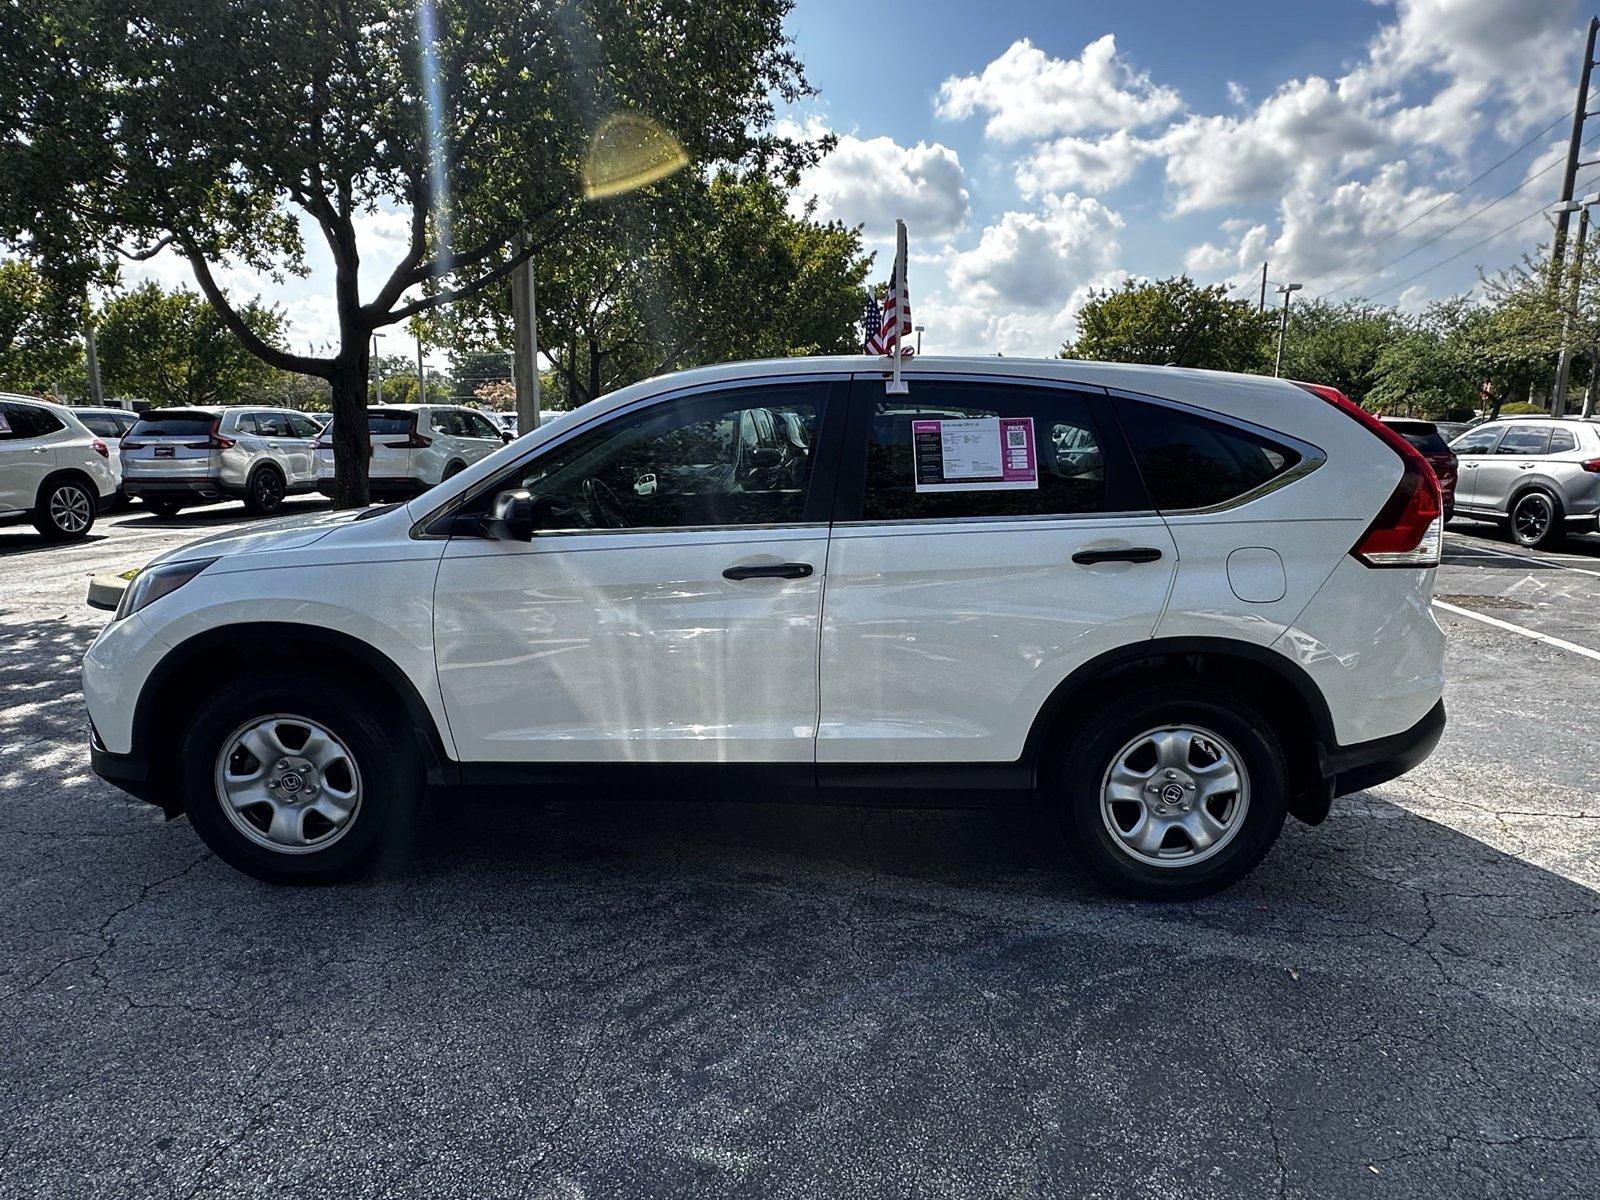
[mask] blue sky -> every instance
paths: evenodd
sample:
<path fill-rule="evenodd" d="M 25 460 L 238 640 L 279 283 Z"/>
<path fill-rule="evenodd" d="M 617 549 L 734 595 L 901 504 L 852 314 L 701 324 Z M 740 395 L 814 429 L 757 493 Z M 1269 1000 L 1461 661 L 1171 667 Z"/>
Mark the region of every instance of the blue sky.
<path fill-rule="evenodd" d="M 830 0 L 799 0 L 789 26 L 819 96 L 790 115 L 801 128 L 839 134 L 841 148 L 803 182 L 826 215 L 864 224 L 879 248 L 897 214 L 911 226 L 913 306 L 931 351 L 1050 354 L 1068 336 L 1087 290 L 1131 275 L 1157 277 L 1184 271 L 1252 293 L 1264 258 L 1274 280 L 1305 281 L 1307 294 L 1365 295 L 1411 308 L 1476 285 L 1479 269 L 1507 266 L 1549 233 L 1537 211 L 1557 196 L 1560 168 L 1546 172 L 1477 218 L 1465 219 L 1563 154 L 1586 17 L 1575 0 L 1254 0 L 1126 0 L 1119 4 L 987 2 L 871 5 Z M 1456 197 L 1451 194 L 1525 142 L 1506 163 Z"/>
<path fill-rule="evenodd" d="M 929 352 L 1052 355 L 1074 332 L 1077 311 L 1092 288 L 1182 272 L 1253 295 L 1264 258 L 1274 281 L 1303 281 L 1307 295 L 1368 296 L 1412 309 L 1476 285 L 1479 269 L 1508 265 L 1549 234 L 1540 210 L 1556 199 L 1560 168 L 1528 178 L 1563 155 L 1587 13 L 1573 0 L 1132 0 L 1117 3 L 798 0 L 788 26 L 819 95 L 784 115 L 797 129 L 838 134 L 839 148 L 801 182 L 821 214 L 864 226 L 884 279 L 894 217 L 906 218 L 911 235 L 913 308 Z M 279 283 L 237 269 L 221 275 L 236 296 L 258 293 L 286 311 L 295 348 L 322 349 L 336 329 L 325 257 L 311 235 L 313 274 Z M 381 210 L 361 218 L 363 293 L 370 295 L 405 245 L 408 214 Z M 193 287 L 184 263 L 165 256 L 128 273 Z M 404 351 L 404 335 L 391 330 L 384 352 Z M 1474 178 L 1508 153 L 1509 160 L 1477 183 Z"/>

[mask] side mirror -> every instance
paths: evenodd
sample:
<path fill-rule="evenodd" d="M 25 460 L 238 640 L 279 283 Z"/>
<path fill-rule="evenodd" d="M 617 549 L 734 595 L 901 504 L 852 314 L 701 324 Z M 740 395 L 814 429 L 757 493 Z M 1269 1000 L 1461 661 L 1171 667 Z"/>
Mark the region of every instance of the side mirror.
<path fill-rule="evenodd" d="M 505 429 L 501 429 L 501 438 L 504 443 L 508 444 L 515 440 L 516 435 L 511 430 Z"/>
<path fill-rule="evenodd" d="M 534 498 L 528 489 L 508 489 L 497 494 L 492 502 L 485 527 L 490 536 L 498 540 L 531 541 L 541 514 L 547 506 Z"/>

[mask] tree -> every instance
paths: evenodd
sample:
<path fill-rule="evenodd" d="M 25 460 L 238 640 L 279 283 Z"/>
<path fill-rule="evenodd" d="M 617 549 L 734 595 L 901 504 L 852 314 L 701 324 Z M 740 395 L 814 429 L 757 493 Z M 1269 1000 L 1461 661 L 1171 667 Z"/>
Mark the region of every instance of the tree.
<path fill-rule="evenodd" d="M 169 293 L 151 281 L 129 292 L 107 302 L 98 321 L 98 348 L 102 377 L 107 391 L 141 397 L 158 406 L 237 403 L 269 384 L 275 370 L 245 348 L 215 309 L 198 295 L 184 288 Z M 276 345 L 282 328 L 281 316 L 251 302 L 240 307 L 234 315 L 263 345 Z"/>
<path fill-rule="evenodd" d="M 548 407 L 569 408 L 633 381 L 683 366 L 744 358 L 844 352 L 858 348 L 857 325 L 869 262 L 856 229 L 789 212 L 787 194 L 765 175 L 724 170 L 708 179 L 685 173 L 648 196 L 631 197 L 589 211 L 567 239 L 534 261 L 538 286 L 540 351 L 552 362 L 555 390 Z M 509 335 L 509 308 L 503 295 L 492 295 L 462 312 L 459 338 L 499 346 Z"/>
<path fill-rule="evenodd" d="M 1253 372 L 1270 369 L 1273 353 L 1273 319 L 1246 301 L 1229 299 L 1226 287 L 1219 285 L 1201 287 L 1185 275 L 1158 281 L 1125 280 L 1119 288 L 1094 291 L 1078 316 L 1078 338 L 1062 347 L 1060 357 Z"/>
<path fill-rule="evenodd" d="M 1357 300 L 1339 304 L 1313 300 L 1291 307 L 1281 372 L 1284 377 L 1334 386 L 1359 404 L 1363 402 L 1376 383 L 1377 363 L 1387 348 L 1416 330 L 1410 329 L 1397 310 Z"/>
<path fill-rule="evenodd" d="M 97 258 L 148 258 L 167 248 L 183 256 L 222 321 L 250 352 L 277 369 L 326 378 L 333 396 L 336 503 L 365 504 L 368 445 L 363 420 L 371 332 L 489 289 L 528 256 L 556 245 L 583 204 L 585 181 L 597 192 L 654 176 L 653 162 L 616 161 L 671 145 L 679 158 L 705 164 L 742 162 L 794 172 L 820 150 L 774 134 L 774 100 L 795 101 L 810 91 L 781 26 L 793 0 L 596 0 L 545 4 L 511 0 L 160 0 L 21 0 L 0 10 L 0 237 L 27 256 L 87 275 Z M 224 266 L 304 274 L 307 238 L 321 238 L 332 261 L 338 349 L 328 357 L 294 353 L 258 336 L 224 286 Z M 363 217 L 382 208 L 410 213 L 407 244 L 386 280 L 369 296 L 359 290 Z M 668 132 L 647 140 L 607 119 L 642 113 Z"/>
<path fill-rule="evenodd" d="M 82 294 L 69 294 L 28 263 L 14 260 L 0 262 L 0 387 L 25 392 L 40 384 L 52 384 L 82 368 L 84 350 L 81 337 L 87 314 Z"/>

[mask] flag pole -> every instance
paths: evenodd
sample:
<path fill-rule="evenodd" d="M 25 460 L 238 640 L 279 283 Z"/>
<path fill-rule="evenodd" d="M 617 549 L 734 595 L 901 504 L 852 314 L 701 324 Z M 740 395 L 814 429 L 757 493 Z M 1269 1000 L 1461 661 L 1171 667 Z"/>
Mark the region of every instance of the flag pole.
<path fill-rule="evenodd" d="M 904 326 L 904 315 L 905 305 L 901 297 L 909 298 L 909 290 L 906 277 L 907 235 L 904 220 L 896 219 L 896 254 L 893 280 L 898 293 L 894 298 L 894 316 L 895 324 L 892 348 L 892 379 L 886 386 L 886 394 L 908 394 L 909 388 L 901 377 L 901 332 Z"/>

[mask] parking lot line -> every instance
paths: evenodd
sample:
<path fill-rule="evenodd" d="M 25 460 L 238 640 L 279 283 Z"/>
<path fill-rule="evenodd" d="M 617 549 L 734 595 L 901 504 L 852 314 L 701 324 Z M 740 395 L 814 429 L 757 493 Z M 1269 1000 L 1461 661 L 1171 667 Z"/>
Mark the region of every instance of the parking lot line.
<path fill-rule="evenodd" d="M 1435 598 L 1434 606 L 1453 614 L 1473 619 L 1595 660 L 1600 662 L 1600 652 L 1556 637 L 1442 601 Z"/>
<path fill-rule="evenodd" d="M 1575 566 L 1556 560 L 1541 558 L 1473 544 L 1458 544 L 1452 547 L 1447 545 L 1445 553 L 1449 555 L 1456 554 L 1468 557 L 1497 557 L 1527 562 L 1542 566 L 1551 567 L 1600 578 L 1600 571 Z"/>

